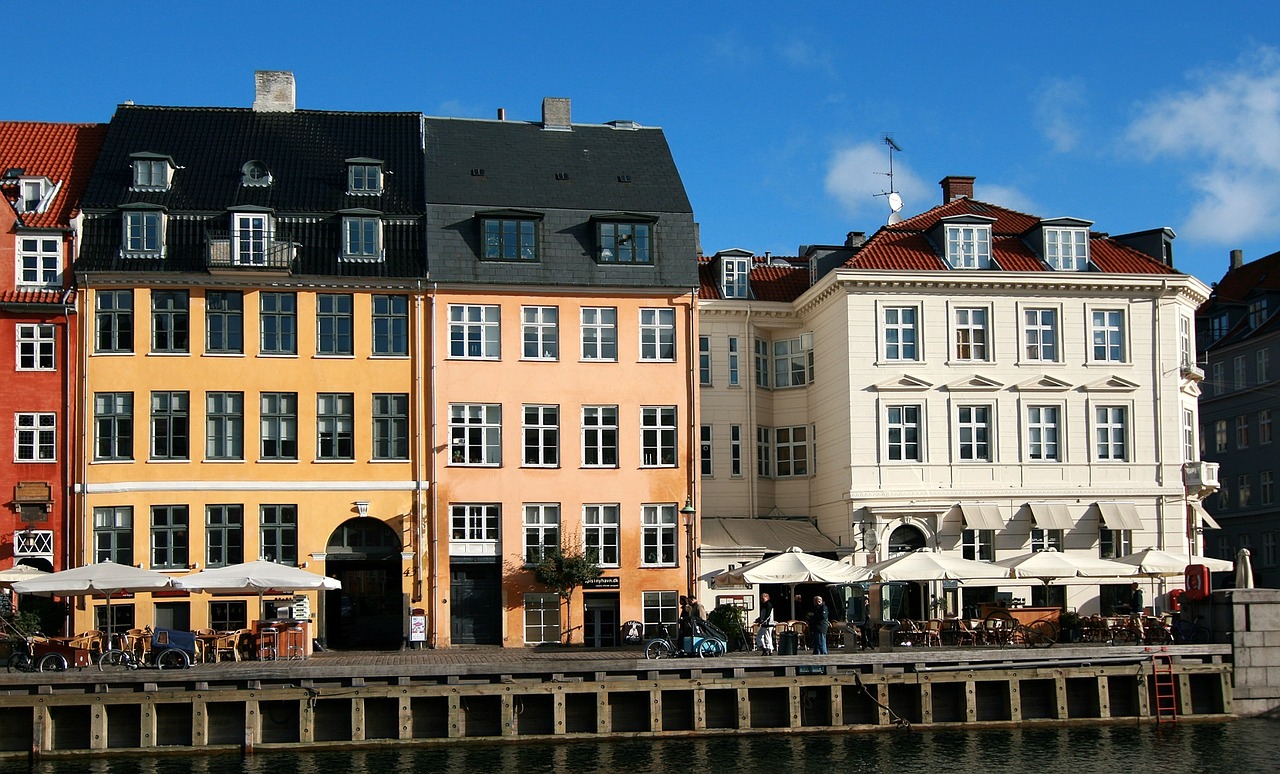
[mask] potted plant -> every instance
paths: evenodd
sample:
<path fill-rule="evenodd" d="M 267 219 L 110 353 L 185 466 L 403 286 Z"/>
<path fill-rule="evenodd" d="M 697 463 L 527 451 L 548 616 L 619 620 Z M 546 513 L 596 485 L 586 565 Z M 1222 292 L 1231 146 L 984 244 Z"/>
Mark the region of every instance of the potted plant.
<path fill-rule="evenodd" d="M 730 648 L 736 650 L 747 650 L 746 631 L 743 609 L 737 605 L 721 604 L 709 613 L 708 621 L 723 632 L 728 637 Z"/>

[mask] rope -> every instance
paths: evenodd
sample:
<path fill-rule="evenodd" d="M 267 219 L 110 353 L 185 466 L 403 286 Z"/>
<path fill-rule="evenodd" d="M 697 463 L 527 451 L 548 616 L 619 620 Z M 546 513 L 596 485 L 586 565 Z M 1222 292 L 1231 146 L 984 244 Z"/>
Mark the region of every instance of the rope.
<path fill-rule="evenodd" d="M 910 721 L 900 716 L 888 706 L 880 702 L 878 699 L 862 681 L 861 676 L 859 672 L 854 672 L 855 681 L 869 699 L 875 704 L 886 711 L 889 715 L 892 722 L 901 730 L 912 730 Z"/>

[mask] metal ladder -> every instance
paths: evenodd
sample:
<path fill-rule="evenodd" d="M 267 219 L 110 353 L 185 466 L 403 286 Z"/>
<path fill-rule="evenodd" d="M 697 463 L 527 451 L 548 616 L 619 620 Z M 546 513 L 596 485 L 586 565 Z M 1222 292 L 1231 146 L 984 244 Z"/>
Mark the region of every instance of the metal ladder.
<path fill-rule="evenodd" d="M 1176 686 L 1172 663 L 1172 656 L 1165 654 L 1153 654 L 1151 658 L 1155 702 L 1154 709 L 1157 725 L 1165 722 L 1176 723 L 1178 715 L 1178 706 L 1176 694 Z"/>

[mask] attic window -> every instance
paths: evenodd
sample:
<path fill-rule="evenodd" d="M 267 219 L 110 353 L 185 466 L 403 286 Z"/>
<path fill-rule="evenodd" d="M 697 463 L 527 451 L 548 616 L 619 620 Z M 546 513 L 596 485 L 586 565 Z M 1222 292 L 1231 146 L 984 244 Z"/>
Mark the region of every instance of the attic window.
<path fill-rule="evenodd" d="M 353 195 L 379 195 L 383 193 L 383 175 L 382 162 L 374 159 L 361 158 L 347 159 L 348 169 L 348 188 L 347 193 Z"/>
<path fill-rule="evenodd" d="M 133 190 L 157 191 L 169 190 L 170 186 L 174 164 L 170 158 L 154 154 L 139 154 L 134 156 L 132 160 L 133 180 Z"/>
<path fill-rule="evenodd" d="M 1044 254 L 1046 263 L 1055 270 L 1064 271 L 1083 271 L 1087 269 L 1089 260 L 1088 239 L 1088 230 L 1081 228 L 1044 228 Z"/>
<path fill-rule="evenodd" d="M 615 214 L 593 217 L 597 227 L 598 260 L 603 263 L 649 264 L 653 262 L 652 254 L 654 222 L 657 218 L 626 213 Z"/>
<path fill-rule="evenodd" d="M 957 269 L 985 269 L 990 267 L 991 257 L 991 231 L 989 226 L 983 225 L 965 224 L 967 225 L 947 225 L 946 230 L 946 260 L 951 267 Z"/>
<path fill-rule="evenodd" d="M 480 225 L 482 242 L 482 258 L 486 260 L 507 261 L 539 261 L 539 223 L 543 217 L 543 213 L 517 210 L 496 210 L 476 213 Z"/>
<path fill-rule="evenodd" d="M 243 186 L 262 187 L 272 185 L 273 178 L 265 163 L 257 160 L 251 160 L 242 166 L 242 179 L 241 183 Z"/>
<path fill-rule="evenodd" d="M 721 262 L 722 295 L 726 298 L 750 298 L 749 287 L 750 258 L 744 257 L 722 257 Z"/>
<path fill-rule="evenodd" d="M 47 208 L 51 198 L 50 194 L 54 188 L 51 182 L 46 178 L 22 178 L 20 184 L 20 195 L 16 204 L 18 212 L 25 213 L 37 213 L 44 212 Z"/>

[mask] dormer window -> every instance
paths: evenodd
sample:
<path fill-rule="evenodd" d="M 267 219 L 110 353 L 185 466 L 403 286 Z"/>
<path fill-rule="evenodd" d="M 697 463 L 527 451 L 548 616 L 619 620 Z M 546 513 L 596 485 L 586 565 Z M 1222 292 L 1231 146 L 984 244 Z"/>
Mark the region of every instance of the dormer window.
<path fill-rule="evenodd" d="M 1054 270 L 1065 271 L 1083 271 L 1087 269 L 1089 260 L 1088 239 L 1088 230 L 1081 228 L 1044 228 L 1044 254 L 1046 263 Z"/>
<path fill-rule="evenodd" d="M 343 218 L 343 252 L 341 258 L 345 261 L 374 262 L 382 261 L 384 257 L 382 246 L 382 221 L 379 214 L 370 212 L 347 212 Z"/>
<path fill-rule="evenodd" d="M 1257 329 L 1268 319 L 1268 299 L 1264 297 L 1253 300 L 1249 303 L 1248 312 L 1249 325 L 1251 329 Z"/>
<path fill-rule="evenodd" d="M 164 254 L 164 212 L 156 209 L 125 210 L 123 217 L 123 254 L 129 258 L 162 258 Z"/>
<path fill-rule="evenodd" d="M 169 190 L 174 165 L 171 158 L 163 155 L 148 153 L 136 154 L 132 157 L 133 185 L 133 190 Z"/>
<path fill-rule="evenodd" d="M 722 256 L 721 261 L 721 286 L 723 298 L 750 298 L 749 278 L 750 274 L 750 257 L 736 257 Z"/>
<path fill-rule="evenodd" d="M 374 159 L 361 158 L 347 159 L 348 171 L 348 186 L 347 193 L 353 195 L 380 195 L 383 191 L 383 175 L 382 162 Z"/>
<path fill-rule="evenodd" d="M 262 187 L 269 186 L 273 183 L 273 178 L 268 168 L 264 162 L 256 160 L 251 160 L 242 167 L 242 174 L 241 185 L 248 187 Z"/>
<path fill-rule="evenodd" d="M 495 210 L 477 212 L 481 234 L 481 256 L 484 261 L 538 261 L 540 256 L 539 243 L 539 225 L 544 215 L 540 212 L 517 210 Z"/>
<path fill-rule="evenodd" d="M 964 224 L 962 225 L 947 225 L 946 230 L 946 261 L 953 269 L 985 269 L 991 266 L 991 230 L 989 225 Z"/>
<path fill-rule="evenodd" d="M 598 253 L 599 261 L 603 263 L 612 263 L 649 264 L 653 262 L 652 248 L 653 226 L 656 219 L 648 216 L 625 214 L 616 214 L 596 217 Z"/>
<path fill-rule="evenodd" d="M 51 181 L 46 178 L 25 178 L 20 181 L 20 195 L 16 205 L 19 213 L 43 213 L 47 208 L 55 188 Z"/>

